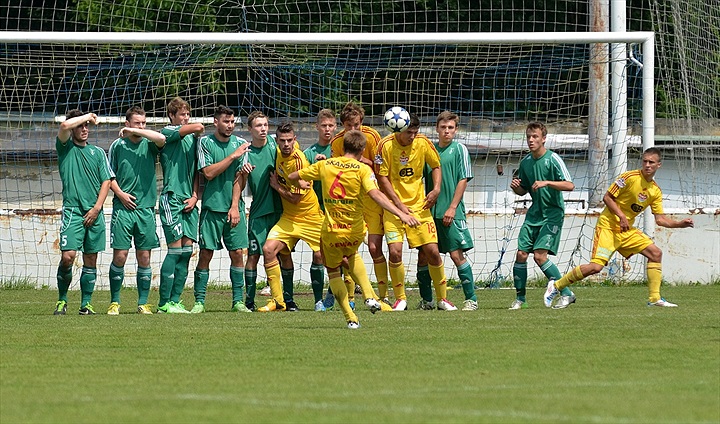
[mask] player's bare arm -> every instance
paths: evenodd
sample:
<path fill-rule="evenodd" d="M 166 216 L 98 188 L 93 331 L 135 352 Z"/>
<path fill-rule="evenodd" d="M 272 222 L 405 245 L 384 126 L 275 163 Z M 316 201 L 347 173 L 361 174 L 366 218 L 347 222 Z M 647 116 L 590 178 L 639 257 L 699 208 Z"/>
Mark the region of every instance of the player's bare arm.
<path fill-rule="evenodd" d="M 458 182 L 453 197 L 450 204 L 448 208 L 445 212 L 443 216 L 443 225 L 447 227 L 451 225 L 455 218 L 456 210 L 458 206 L 462 200 L 467 187 L 468 183 L 467 179 L 463 179 Z"/>
<path fill-rule="evenodd" d="M 83 223 L 86 228 L 92 226 L 103 209 L 103 205 L 106 199 L 110 189 L 111 180 L 105 180 L 101 185 L 96 202 L 92 208 L 83 216 Z"/>
<path fill-rule="evenodd" d="M 240 214 L 239 207 L 240 199 L 242 191 L 241 184 L 241 177 L 242 173 L 236 172 L 235 178 L 233 183 L 232 192 L 231 203 L 230 208 L 228 212 L 228 221 L 233 229 L 240 221 Z"/>
<path fill-rule="evenodd" d="M 190 123 L 192 124 L 187 124 L 180 126 L 179 133 L 181 137 L 191 134 L 195 134 L 196 136 L 200 136 L 204 131 L 204 125 L 200 123 Z"/>
<path fill-rule="evenodd" d="M 245 143 L 240 146 L 232 153 L 222 160 L 216 163 L 209 165 L 205 167 L 200 170 L 205 178 L 208 180 L 212 180 L 225 171 L 228 167 L 232 165 L 234 161 L 240 158 L 244 154 L 249 150 L 250 143 Z"/>
<path fill-rule="evenodd" d="M 60 126 L 57 137 L 64 144 L 71 138 L 73 129 L 86 123 L 97 124 L 98 118 L 95 113 L 87 113 L 87 114 L 80 116 L 68 119 L 61 123 Z"/>
<path fill-rule="evenodd" d="M 284 186 L 279 183 L 277 179 L 277 176 L 274 172 L 270 174 L 270 187 L 277 191 L 280 196 L 284 199 L 293 204 L 298 204 L 303 196 L 299 193 L 293 193 Z"/>
<path fill-rule="evenodd" d="M 400 218 L 403 223 L 411 227 L 416 227 L 421 223 L 411 214 L 405 213 L 395 206 L 381 191 L 377 189 L 373 189 L 368 192 L 368 194 L 378 205 L 392 213 Z"/>
<path fill-rule="evenodd" d="M 114 194 L 120 201 L 126 209 L 131 210 L 135 210 L 137 206 L 135 202 L 136 197 L 130 194 L 123 191 L 120 187 L 115 178 L 113 178 L 110 183 L 110 189 Z"/>
<path fill-rule="evenodd" d="M 670 218 L 664 214 L 654 214 L 655 219 L 655 223 L 659 226 L 670 228 L 683 228 L 694 227 L 694 222 L 691 218 L 687 218 L 682 220 L 675 220 Z"/>
<path fill-rule="evenodd" d="M 288 176 L 288 180 L 302 189 L 308 189 L 312 188 L 312 184 L 304 180 L 300 179 L 298 171 L 294 171 Z M 320 156 L 325 156 L 323 155 L 317 155 Z"/>
<path fill-rule="evenodd" d="M 536 181 L 531 188 L 535 191 L 544 187 L 549 187 L 556 190 L 561 191 L 573 191 L 575 187 L 573 182 L 569 181 Z"/>
<path fill-rule="evenodd" d="M 426 196 L 425 203 L 424 201 L 423 209 L 429 209 L 434 206 L 440 193 L 440 189 L 442 178 L 442 174 L 439 166 L 432 169 L 431 173 L 431 177 L 433 182 L 433 188 Z"/>
<path fill-rule="evenodd" d="M 155 144 L 158 148 L 162 148 L 165 144 L 167 138 L 162 134 L 152 130 L 128 127 L 120 128 L 119 135 L 121 137 L 127 137 L 131 136 L 142 137 L 146 138 Z"/>
<path fill-rule="evenodd" d="M 200 176 L 196 173 L 193 180 L 193 191 L 191 197 L 182 201 L 185 205 L 183 209 L 183 213 L 188 213 L 192 211 L 195 207 L 197 203 L 199 197 L 200 185 Z"/>
<path fill-rule="evenodd" d="M 624 213 L 620 209 L 616 202 L 614 197 L 608 192 L 606 192 L 603 198 L 603 201 L 610 211 L 618 217 L 621 231 L 627 231 L 631 228 L 628 220 Z"/>

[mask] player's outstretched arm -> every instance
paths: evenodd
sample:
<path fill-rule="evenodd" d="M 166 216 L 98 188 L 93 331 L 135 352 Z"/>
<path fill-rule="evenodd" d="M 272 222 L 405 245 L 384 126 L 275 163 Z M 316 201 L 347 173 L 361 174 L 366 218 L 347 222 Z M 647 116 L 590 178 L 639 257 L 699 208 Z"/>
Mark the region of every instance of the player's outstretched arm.
<path fill-rule="evenodd" d="M 408 214 L 411 214 L 411 211 L 402 203 L 397 194 L 393 189 L 392 184 L 387 176 L 380 175 L 376 175 L 378 185 L 383 194 L 400 210 Z"/>
<path fill-rule="evenodd" d="M 574 183 L 570 181 L 536 181 L 531 188 L 535 191 L 541 188 L 545 187 L 549 187 L 556 190 L 561 191 L 573 191 L 575 187 Z"/>
<path fill-rule="evenodd" d="M 179 130 L 180 137 L 183 137 L 190 134 L 195 134 L 199 137 L 204 131 L 204 126 L 200 123 L 192 123 L 186 124 L 181 126 Z"/>
<path fill-rule="evenodd" d="M 293 193 L 284 186 L 279 183 L 277 179 L 277 176 L 274 172 L 270 174 L 270 187 L 277 191 L 280 196 L 287 201 L 293 204 L 298 204 L 303 196 L 299 193 Z"/>
<path fill-rule="evenodd" d="M 655 223 L 659 226 L 670 228 L 683 228 L 694 227 L 694 222 L 691 218 L 687 218 L 682 220 L 675 220 L 670 218 L 664 214 L 654 214 L 655 219 Z"/>

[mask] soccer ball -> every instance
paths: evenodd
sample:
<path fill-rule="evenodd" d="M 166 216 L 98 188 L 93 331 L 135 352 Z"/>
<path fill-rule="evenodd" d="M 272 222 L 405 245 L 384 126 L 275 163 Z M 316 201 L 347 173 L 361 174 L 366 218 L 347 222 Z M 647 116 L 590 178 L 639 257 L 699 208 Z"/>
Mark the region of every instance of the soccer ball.
<path fill-rule="evenodd" d="M 402 132 L 408 129 L 410 122 L 410 115 L 405 109 L 401 107 L 396 106 L 387 110 L 384 116 L 383 121 L 384 125 L 389 131 L 394 133 L 398 132 Z"/>

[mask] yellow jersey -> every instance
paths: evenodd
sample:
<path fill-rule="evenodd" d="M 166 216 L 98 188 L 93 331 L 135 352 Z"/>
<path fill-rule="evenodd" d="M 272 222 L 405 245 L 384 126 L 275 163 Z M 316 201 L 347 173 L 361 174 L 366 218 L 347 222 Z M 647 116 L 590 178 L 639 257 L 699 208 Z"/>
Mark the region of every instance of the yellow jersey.
<path fill-rule="evenodd" d="M 611 185 L 607 191 L 613 196 L 618 206 L 627 218 L 631 227 L 634 226 L 635 218 L 644 210 L 649 206 L 653 214 L 663 214 L 662 201 L 662 194 L 661 190 L 654 180 L 648 182 L 643 176 L 640 170 L 633 170 L 624 173 Z M 611 211 L 606 206 L 598 218 L 597 226 L 615 231 L 620 233 L 619 218 Z"/>
<path fill-rule="evenodd" d="M 379 188 L 374 174 L 370 168 L 357 160 L 345 157 L 325 159 L 298 171 L 300 178 L 306 181 L 321 181 L 322 187 L 322 194 L 325 207 L 325 218 L 323 226 L 323 233 L 332 233 L 339 236 L 343 235 L 360 234 L 365 232 L 363 213 L 364 199 L 367 192 Z"/>
<path fill-rule="evenodd" d="M 279 151 L 276 160 L 276 173 L 279 184 L 287 188 L 290 193 L 302 195 L 301 199 L 296 205 L 281 197 L 283 208 L 283 215 L 289 217 L 304 217 L 310 215 L 322 214 L 317 197 L 313 189 L 302 189 L 298 186 L 290 183 L 287 177 L 293 172 L 306 168 L 309 164 L 303 152 L 296 148 L 290 156 L 284 157 Z"/>
<path fill-rule="evenodd" d="M 374 164 L 377 156 L 378 148 L 378 144 L 381 139 L 380 134 L 373 128 L 365 126 L 361 126 L 360 131 L 366 136 L 366 145 L 362 156 Z M 332 139 L 331 144 L 332 157 L 343 157 L 345 153 L 344 148 L 344 135 L 346 131 L 342 130 Z M 382 208 L 371 199 L 366 196 L 363 200 L 367 209 L 375 214 L 382 215 Z M 377 171 L 377 169 L 372 169 L 373 173 Z"/>
<path fill-rule="evenodd" d="M 402 202 L 413 212 L 421 211 L 425 201 L 425 189 L 423 181 L 423 171 L 426 164 L 432 169 L 440 167 L 440 160 L 439 155 L 433 143 L 424 135 L 418 134 L 409 146 L 401 146 L 393 133 L 381 140 L 378 149 L 378 156 L 375 163 L 379 165 L 378 175 L 385 176 L 389 178 L 394 190 Z"/>

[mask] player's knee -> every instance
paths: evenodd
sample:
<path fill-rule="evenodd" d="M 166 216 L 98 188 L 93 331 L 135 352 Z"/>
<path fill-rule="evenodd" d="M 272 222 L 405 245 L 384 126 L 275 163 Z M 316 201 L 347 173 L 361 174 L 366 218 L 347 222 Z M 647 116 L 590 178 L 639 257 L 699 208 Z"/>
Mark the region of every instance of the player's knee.
<path fill-rule="evenodd" d="M 63 251 L 61 256 L 60 265 L 66 268 L 72 266 L 75 260 L 76 256 L 76 251 Z"/>
<path fill-rule="evenodd" d="M 516 262 L 520 263 L 524 263 L 527 261 L 529 254 L 526 252 L 519 250 L 518 250 L 516 254 Z"/>

